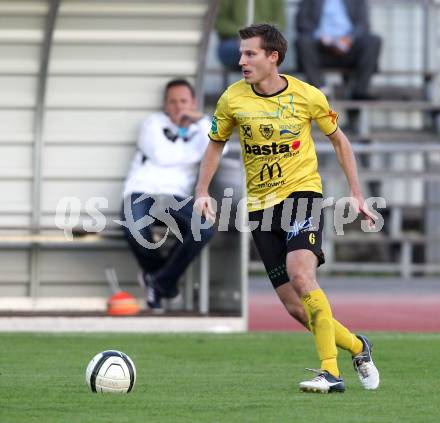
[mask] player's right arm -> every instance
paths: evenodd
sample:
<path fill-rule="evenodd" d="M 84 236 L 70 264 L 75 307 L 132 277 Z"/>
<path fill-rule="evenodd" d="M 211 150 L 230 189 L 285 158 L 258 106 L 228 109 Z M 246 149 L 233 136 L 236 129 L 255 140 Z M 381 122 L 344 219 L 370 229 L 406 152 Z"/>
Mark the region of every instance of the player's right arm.
<path fill-rule="evenodd" d="M 211 140 L 207 148 L 201 163 L 198 181 L 196 186 L 195 193 L 196 197 L 195 202 L 195 208 L 198 213 L 211 221 L 215 221 L 215 213 L 212 207 L 211 198 L 209 194 L 209 186 L 217 169 L 225 146 L 225 142 L 217 142 Z"/>
<path fill-rule="evenodd" d="M 211 129 L 209 133 L 210 142 L 207 148 L 201 163 L 198 181 L 196 185 L 195 194 L 195 210 L 209 220 L 215 221 L 215 213 L 212 207 L 211 198 L 209 194 L 209 187 L 213 177 L 217 169 L 226 143 L 229 139 L 233 131 L 235 124 L 235 120 L 229 108 L 228 99 L 228 90 L 226 90 L 220 98 L 217 105 L 215 113 L 212 120 Z"/>

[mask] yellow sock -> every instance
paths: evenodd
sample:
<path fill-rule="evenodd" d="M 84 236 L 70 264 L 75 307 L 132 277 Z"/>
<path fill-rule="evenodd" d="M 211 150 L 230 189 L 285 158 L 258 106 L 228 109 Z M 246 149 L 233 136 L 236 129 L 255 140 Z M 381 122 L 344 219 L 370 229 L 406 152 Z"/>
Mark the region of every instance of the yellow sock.
<path fill-rule="evenodd" d="M 321 369 L 326 370 L 333 375 L 339 377 L 339 370 L 337 364 L 337 350 L 335 342 L 335 331 L 331 309 L 325 293 L 321 289 L 317 289 L 310 292 L 301 298 L 308 317 L 310 329 L 314 336 L 316 346 L 321 362 Z"/>
<path fill-rule="evenodd" d="M 354 356 L 360 353 L 363 349 L 363 345 L 361 341 L 352 333 L 345 327 L 335 319 L 333 319 L 333 323 L 335 331 L 335 342 L 337 346 L 341 348 L 350 352 Z"/>

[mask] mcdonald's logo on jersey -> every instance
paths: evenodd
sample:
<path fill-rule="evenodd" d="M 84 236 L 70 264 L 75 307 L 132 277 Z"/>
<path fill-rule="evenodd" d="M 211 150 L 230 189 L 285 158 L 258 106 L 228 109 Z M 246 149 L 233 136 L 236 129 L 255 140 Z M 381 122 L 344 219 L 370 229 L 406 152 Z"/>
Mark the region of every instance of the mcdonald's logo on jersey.
<path fill-rule="evenodd" d="M 263 181 L 266 168 L 269 177 L 271 180 L 274 176 L 274 173 L 275 169 L 279 171 L 277 177 L 282 177 L 282 169 L 279 163 L 277 162 L 276 162 L 272 164 L 265 163 L 262 167 L 260 171 L 260 181 Z"/>

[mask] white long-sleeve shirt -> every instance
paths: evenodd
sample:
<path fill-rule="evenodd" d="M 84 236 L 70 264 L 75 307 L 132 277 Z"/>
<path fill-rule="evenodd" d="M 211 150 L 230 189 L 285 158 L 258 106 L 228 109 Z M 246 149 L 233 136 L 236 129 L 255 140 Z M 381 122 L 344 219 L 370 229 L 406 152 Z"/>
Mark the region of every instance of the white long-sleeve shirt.
<path fill-rule="evenodd" d="M 187 197 L 191 195 L 196 181 L 199 165 L 209 141 L 208 134 L 210 127 L 210 120 L 205 116 L 197 122 L 190 125 L 185 138 L 177 137 L 178 128 L 165 113 L 161 112 L 151 115 L 143 121 L 138 141 L 137 149 L 130 168 L 124 187 L 124 197 L 132 193 L 165 194 Z"/>

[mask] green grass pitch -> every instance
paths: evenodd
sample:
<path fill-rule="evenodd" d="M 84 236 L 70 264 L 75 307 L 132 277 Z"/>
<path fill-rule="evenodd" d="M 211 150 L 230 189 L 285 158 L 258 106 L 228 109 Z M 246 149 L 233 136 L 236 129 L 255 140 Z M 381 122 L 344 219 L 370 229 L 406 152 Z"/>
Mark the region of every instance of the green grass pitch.
<path fill-rule="evenodd" d="M 363 391 L 352 368 L 349 354 L 341 350 L 339 356 L 340 366 L 348 388 L 344 394 L 323 395 L 299 393 L 297 382 L 312 375 L 303 368 L 319 366 L 312 337 L 307 334 L 268 333 L 205 335 L 157 335 L 105 334 L 81 335 L 13 334 L 0 334 L 0 423 L 7 423 L 65 423 L 207 422 L 231 422 L 386 423 L 438 423 L 440 411 L 438 365 L 440 346 L 440 334 L 402 334 L 380 333 L 370 334 L 375 346 L 375 360 L 381 372 L 382 383 L 378 391 Z M 136 363 L 138 379 L 133 392 L 127 395 L 112 395 L 92 394 L 85 383 L 85 369 L 90 359 L 97 353 L 107 349 L 118 349 L 127 353 Z"/>

